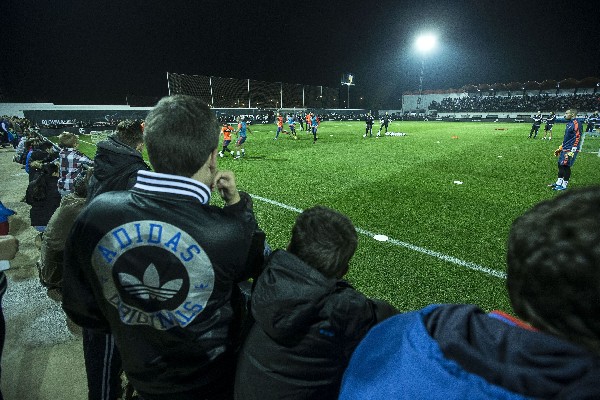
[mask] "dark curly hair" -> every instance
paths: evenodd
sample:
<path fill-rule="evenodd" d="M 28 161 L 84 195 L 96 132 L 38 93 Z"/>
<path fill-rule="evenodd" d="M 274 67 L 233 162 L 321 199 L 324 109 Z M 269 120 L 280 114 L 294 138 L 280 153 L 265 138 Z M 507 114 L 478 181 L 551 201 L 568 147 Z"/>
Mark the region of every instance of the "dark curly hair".
<path fill-rule="evenodd" d="M 514 310 L 519 316 L 541 330 L 567 339 L 600 353 L 600 187 L 591 187 L 586 189 L 576 190 L 537 205 L 514 221 L 509 236 L 507 258 L 507 287 Z"/>
<path fill-rule="evenodd" d="M 115 131 L 115 135 L 118 140 L 135 149 L 138 144 L 143 143 L 143 135 L 142 122 L 139 120 L 131 120 L 127 119 L 120 122 L 117 126 Z"/>
<path fill-rule="evenodd" d="M 358 241 L 358 236 L 354 226 L 348 217 L 332 209 L 322 206 L 317 206 L 305 210 L 297 217 L 296 222 L 292 230 L 292 237 L 287 250 L 329 278 L 341 278 L 348 270 L 348 264 L 357 247 Z"/>

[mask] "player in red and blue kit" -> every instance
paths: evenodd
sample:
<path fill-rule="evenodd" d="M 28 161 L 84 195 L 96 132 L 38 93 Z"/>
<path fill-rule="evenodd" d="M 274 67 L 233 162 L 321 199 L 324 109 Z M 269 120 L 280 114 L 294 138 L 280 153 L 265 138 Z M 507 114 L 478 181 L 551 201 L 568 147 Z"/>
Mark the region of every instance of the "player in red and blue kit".
<path fill-rule="evenodd" d="M 228 146 L 231 142 L 231 133 L 235 130 L 232 126 L 225 122 L 222 126 L 221 129 L 221 133 L 223 137 L 222 149 L 219 153 L 219 157 L 223 157 L 225 153 L 230 153 L 233 157 L 234 153 L 234 152 L 229 150 Z"/>
<path fill-rule="evenodd" d="M 563 191 L 561 190 L 566 190 L 571 173 L 571 169 L 576 159 L 578 153 L 581 149 L 582 141 L 582 133 L 579 121 L 575 118 L 577 115 L 577 109 L 570 109 L 565 112 L 564 118 L 568 121 L 566 125 L 565 133 L 562 145 L 553 153 L 559 157 L 558 162 L 558 180 L 553 184 L 549 185 L 554 190 Z"/>
<path fill-rule="evenodd" d="M 282 118 L 281 114 L 277 114 L 276 120 L 277 128 L 276 135 L 274 139 L 275 140 L 277 140 L 279 135 L 283 130 L 283 116 Z"/>

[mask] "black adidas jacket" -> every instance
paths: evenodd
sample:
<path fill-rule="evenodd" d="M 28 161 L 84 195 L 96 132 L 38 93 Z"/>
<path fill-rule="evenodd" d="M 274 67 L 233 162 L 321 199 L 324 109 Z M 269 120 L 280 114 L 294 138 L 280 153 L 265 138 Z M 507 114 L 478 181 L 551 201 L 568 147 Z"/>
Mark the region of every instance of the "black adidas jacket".
<path fill-rule="evenodd" d="M 105 193 L 94 199 L 79 216 L 70 234 L 65 251 L 63 290 L 63 308 L 73 321 L 86 328 L 110 330 L 114 335 L 128 378 L 138 391 L 164 398 L 186 398 L 195 391 L 202 393 L 211 383 L 234 370 L 233 362 L 229 362 L 234 344 L 236 317 L 235 291 L 236 283 L 258 275 L 263 262 L 264 234 L 257 226 L 250 197 L 242 192 L 240 203 L 222 208 L 208 205 L 211 189 L 191 179 L 139 170 L 136 185 L 129 191 Z"/>

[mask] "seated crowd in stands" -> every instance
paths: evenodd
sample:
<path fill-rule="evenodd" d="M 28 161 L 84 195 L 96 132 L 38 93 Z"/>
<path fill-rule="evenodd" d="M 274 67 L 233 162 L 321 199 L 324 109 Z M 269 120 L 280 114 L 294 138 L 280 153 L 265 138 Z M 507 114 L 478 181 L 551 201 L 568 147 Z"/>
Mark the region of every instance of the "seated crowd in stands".
<path fill-rule="evenodd" d="M 544 110 L 563 110 L 569 108 L 575 108 L 581 110 L 596 110 L 600 107 L 599 95 L 595 94 L 567 95 L 561 95 L 555 96 L 546 94 L 544 95 L 502 96 L 482 96 L 478 95 L 470 96 L 444 98 L 441 102 L 432 101 L 428 108 L 431 110 L 437 110 L 437 112 L 510 112 Z"/>
<path fill-rule="evenodd" d="M 14 159 L 25 164 L 29 153 L 32 183 L 44 176 L 44 196 L 35 193 L 43 186 L 27 188 L 33 202 L 54 196 L 61 188 L 62 201 L 44 222 L 49 236 L 43 239 L 40 278 L 45 286 L 61 290 L 64 311 L 74 322 L 84 328 L 84 349 L 90 398 L 121 399 L 119 376 L 122 369 L 141 400 L 201 399 L 376 399 L 553 398 L 578 399 L 600 397 L 600 301 L 600 187 L 575 190 L 536 205 L 513 222 L 507 245 L 507 288 L 516 317 L 500 311 L 485 312 L 472 304 L 430 305 L 420 310 L 398 310 L 384 301 L 367 298 L 343 279 L 359 242 L 351 219 L 336 211 L 322 206 L 311 207 L 298 215 L 286 248 L 272 251 L 254 216 L 251 196 L 237 189 L 233 172 L 217 169 L 218 124 L 213 112 L 199 100 L 186 95 L 162 99 L 143 124 L 122 120 L 114 134 L 99 146 L 94 163 L 106 173 L 95 173 L 92 161 L 77 151 L 77 136 L 65 133 L 59 138 L 60 152 L 37 135 L 23 133 L 22 154 Z M 119 359 L 113 371 L 98 369 L 106 360 L 105 353 L 89 347 L 94 335 L 111 344 Z M 224 207 L 209 205 L 212 190 L 222 198 Z M 140 153 L 145 144 L 154 172 L 144 163 Z M 93 189 L 94 199 L 86 198 L 89 187 L 103 187 L 102 194 Z M 122 173 L 119 185 L 105 183 Z M 106 387 L 102 378 L 116 381 Z"/>

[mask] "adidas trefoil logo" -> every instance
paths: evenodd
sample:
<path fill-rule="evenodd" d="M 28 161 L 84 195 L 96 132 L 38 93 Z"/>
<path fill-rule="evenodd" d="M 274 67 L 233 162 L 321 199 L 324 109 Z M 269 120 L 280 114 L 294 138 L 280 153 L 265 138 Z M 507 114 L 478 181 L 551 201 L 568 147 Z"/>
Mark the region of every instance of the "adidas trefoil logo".
<path fill-rule="evenodd" d="M 181 288 L 183 283 L 183 279 L 176 279 L 166 282 L 164 285 L 160 286 L 160 277 L 154 264 L 152 262 L 144 271 L 143 281 L 141 281 L 135 276 L 125 273 L 119 273 L 118 276 L 121 284 L 126 291 L 131 295 L 144 300 L 155 299 L 162 301 L 170 300 Z"/>

